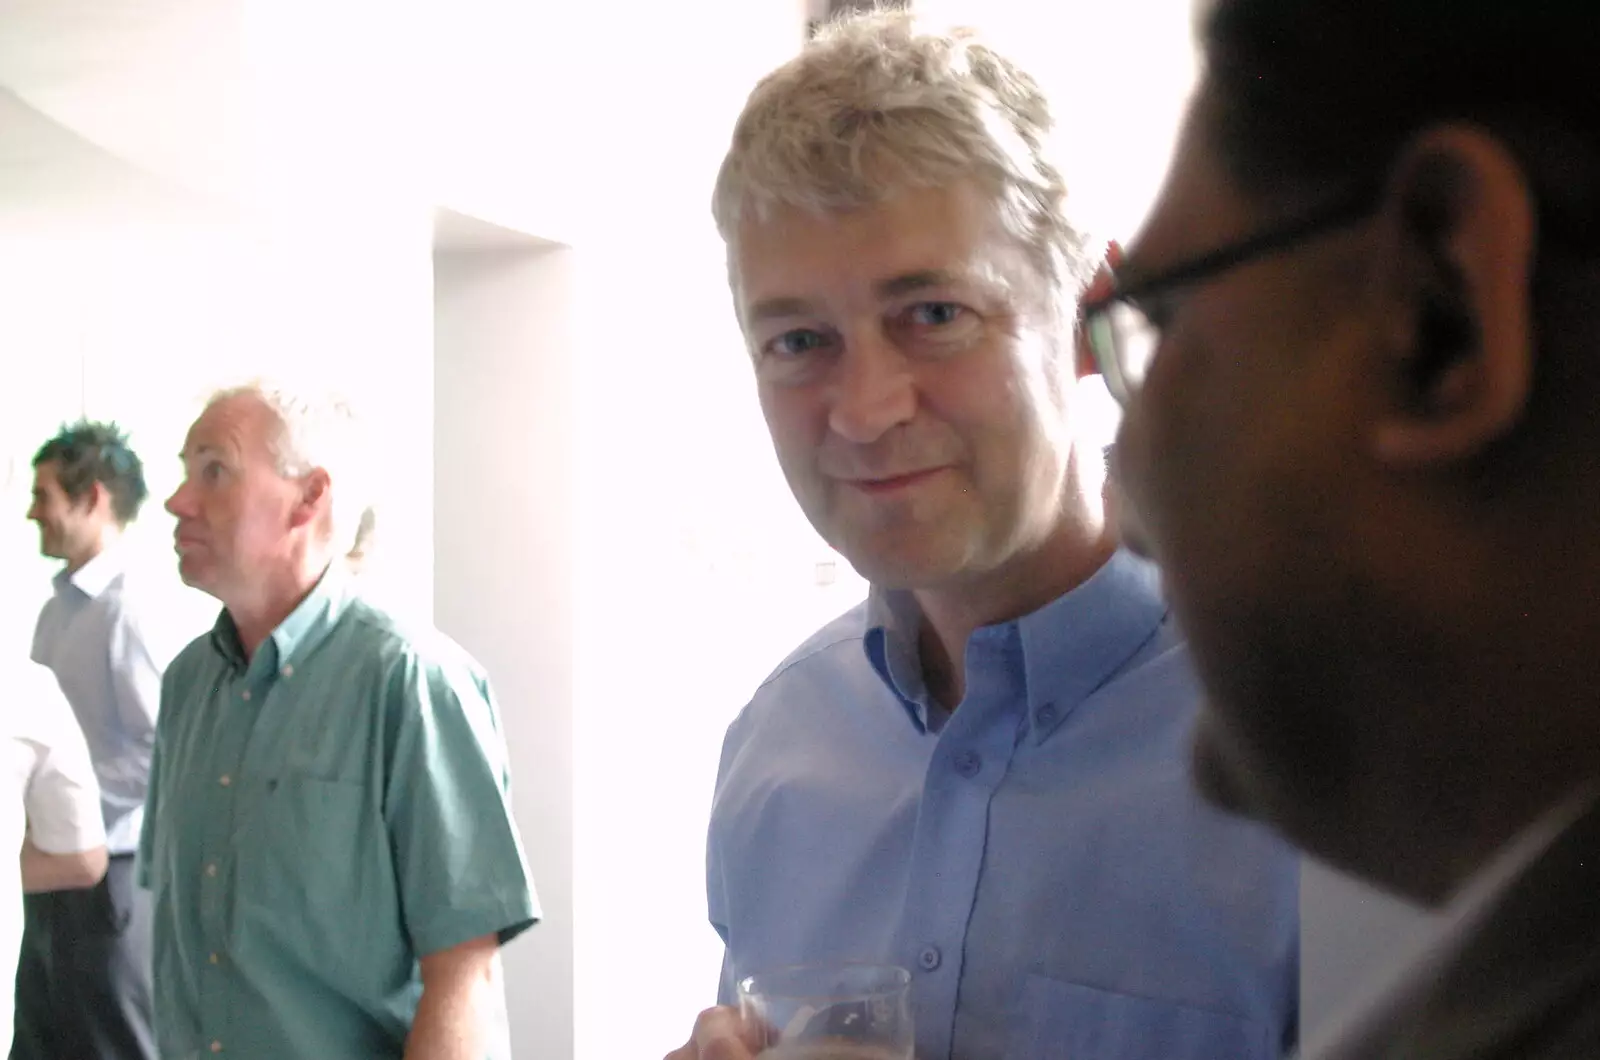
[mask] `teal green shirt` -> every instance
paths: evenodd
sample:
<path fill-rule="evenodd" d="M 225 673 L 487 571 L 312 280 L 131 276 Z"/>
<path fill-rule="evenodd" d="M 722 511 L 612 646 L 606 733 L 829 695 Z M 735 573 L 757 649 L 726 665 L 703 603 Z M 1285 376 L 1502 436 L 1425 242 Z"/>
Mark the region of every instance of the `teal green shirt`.
<path fill-rule="evenodd" d="M 408 632 L 354 593 L 346 578 L 331 572 L 247 662 L 226 610 L 210 633 L 189 644 L 165 672 L 140 855 L 140 879 L 154 893 L 154 1003 L 160 1053 L 167 1060 L 217 1055 L 265 1060 L 401 1058 L 421 992 L 419 957 L 489 934 L 508 940 L 537 921 L 539 913 L 511 810 L 506 752 L 497 709 L 484 674 L 465 652 L 436 631 Z"/>

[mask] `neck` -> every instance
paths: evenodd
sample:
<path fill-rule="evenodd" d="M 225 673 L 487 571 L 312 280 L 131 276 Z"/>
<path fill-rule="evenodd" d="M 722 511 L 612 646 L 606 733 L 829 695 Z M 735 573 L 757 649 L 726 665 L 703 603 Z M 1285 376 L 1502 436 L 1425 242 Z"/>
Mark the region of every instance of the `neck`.
<path fill-rule="evenodd" d="M 78 571 L 102 554 L 120 539 L 121 529 L 113 525 L 106 525 L 84 547 L 66 560 L 66 571 L 70 574 Z"/>
<path fill-rule="evenodd" d="M 1114 531 L 1107 526 L 1101 504 L 1085 502 L 1036 549 L 1017 555 L 1000 568 L 950 584 L 913 591 L 923 616 L 918 647 L 929 695 L 949 710 L 957 706 L 965 693 L 965 647 L 972 633 L 979 628 L 1020 618 L 1046 606 L 1086 581 L 1108 561 L 1118 548 Z"/>
<path fill-rule="evenodd" d="M 235 626 L 246 657 L 253 658 L 258 648 L 309 595 L 329 568 L 328 557 L 322 556 L 319 561 L 308 561 L 283 570 L 253 587 L 255 591 L 223 602 Z"/>
<path fill-rule="evenodd" d="M 1452 828 L 1448 820 L 1432 830 L 1418 826 L 1409 830 L 1413 834 L 1392 836 L 1401 845 L 1391 848 L 1391 857 L 1352 862 L 1352 870 L 1428 907 L 1440 907 L 1458 895 L 1546 820 L 1590 803 L 1600 782 L 1600 776 L 1569 778 L 1563 783 L 1542 783 L 1515 798 L 1482 810 L 1473 821 L 1454 824 L 1447 841 L 1439 840 L 1440 831 Z"/>
<path fill-rule="evenodd" d="M 1600 615 L 1591 604 L 1600 586 L 1600 551 L 1581 546 L 1584 523 L 1558 511 L 1592 512 L 1600 494 L 1572 495 L 1534 481 L 1524 488 L 1552 497 L 1548 512 L 1526 506 L 1465 521 L 1473 530 L 1448 534 L 1410 519 L 1395 518 L 1393 533 L 1410 533 L 1417 548 L 1398 553 L 1382 577 L 1394 600 L 1407 602 L 1369 617 L 1369 632 L 1322 645 L 1327 652 L 1366 661 L 1360 682 L 1345 693 L 1349 702 L 1384 705 L 1351 747 L 1346 816 L 1313 838 L 1321 845 L 1338 849 L 1347 865 L 1423 902 L 1437 903 L 1447 898 L 1536 820 L 1576 791 L 1600 782 L 1600 716 L 1594 707 L 1600 669 L 1594 646 L 1600 639 Z"/>

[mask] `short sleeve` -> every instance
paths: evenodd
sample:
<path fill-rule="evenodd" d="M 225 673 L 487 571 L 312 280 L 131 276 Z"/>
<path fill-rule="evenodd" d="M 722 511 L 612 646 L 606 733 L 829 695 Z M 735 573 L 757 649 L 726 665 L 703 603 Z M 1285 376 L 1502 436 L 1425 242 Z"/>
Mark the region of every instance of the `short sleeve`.
<path fill-rule="evenodd" d="M 422 957 L 492 933 L 504 943 L 536 922 L 540 914 L 511 808 L 509 768 L 496 705 L 486 680 L 464 662 L 439 664 L 411 656 L 399 667 L 389 686 L 391 716 L 399 719 L 385 791 L 385 818 L 393 847 L 405 926 L 415 952 Z"/>
<path fill-rule="evenodd" d="M 16 705 L 25 726 L 25 738 L 35 751 L 35 761 L 25 789 L 24 802 L 31 842 L 48 854 L 73 854 L 103 846 L 106 841 L 100 795 L 85 738 L 65 698 L 48 669 L 29 664 Z"/>

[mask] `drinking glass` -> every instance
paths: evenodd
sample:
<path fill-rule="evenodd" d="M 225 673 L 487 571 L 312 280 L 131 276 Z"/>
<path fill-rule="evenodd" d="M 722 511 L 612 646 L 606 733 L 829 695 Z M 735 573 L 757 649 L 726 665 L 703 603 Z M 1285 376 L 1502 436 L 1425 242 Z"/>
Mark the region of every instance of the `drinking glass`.
<path fill-rule="evenodd" d="M 738 983 L 740 1010 L 745 1018 L 763 1030 L 765 1048 L 761 1055 L 769 1060 L 913 1060 L 914 1038 L 909 996 L 911 976 L 904 968 L 867 964 L 797 965 L 753 975 Z"/>

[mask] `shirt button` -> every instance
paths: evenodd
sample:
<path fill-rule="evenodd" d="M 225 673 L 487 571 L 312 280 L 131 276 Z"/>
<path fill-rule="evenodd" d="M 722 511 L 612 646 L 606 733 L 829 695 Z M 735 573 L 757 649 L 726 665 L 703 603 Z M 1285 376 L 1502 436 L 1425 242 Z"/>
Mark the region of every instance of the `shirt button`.
<path fill-rule="evenodd" d="M 223 1047 L 221 1041 L 213 1040 L 210 1044 L 209 1048 L 212 1053 L 220 1053 Z"/>
<path fill-rule="evenodd" d="M 205 866 L 205 874 L 209 877 L 213 878 L 217 876 L 217 867 L 215 863 L 210 863 Z"/>
<path fill-rule="evenodd" d="M 224 774 L 219 777 L 219 784 L 224 787 L 227 787 L 231 785 L 231 776 L 227 774 Z"/>
<path fill-rule="evenodd" d="M 918 964 L 921 969 L 931 972 L 939 968 L 942 962 L 942 955 L 940 949 L 934 946 L 927 946 L 922 949 L 918 955 Z"/>
<path fill-rule="evenodd" d="M 218 953 L 213 952 L 209 956 L 209 963 L 213 965 L 218 965 L 220 962 L 220 958 Z"/>
<path fill-rule="evenodd" d="M 292 665 L 288 665 L 286 664 L 281 671 L 283 677 L 288 678 L 292 677 L 294 672 Z"/>
<path fill-rule="evenodd" d="M 956 771 L 962 776 L 969 779 L 975 776 L 980 772 L 982 765 L 981 755 L 973 751 L 965 750 L 956 755 L 954 762 Z"/>
<path fill-rule="evenodd" d="M 1054 724 L 1058 716 L 1056 708 L 1050 704 L 1045 704 L 1039 711 L 1037 717 L 1038 723 L 1042 726 L 1049 726 Z"/>
<path fill-rule="evenodd" d="M 241 698 L 246 701 L 249 701 L 251 698 L 251 692 L 249 689 L 245 689 L 241 694 Z"/>

